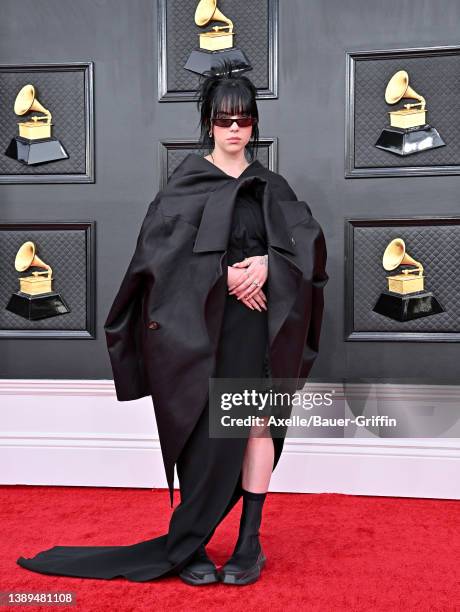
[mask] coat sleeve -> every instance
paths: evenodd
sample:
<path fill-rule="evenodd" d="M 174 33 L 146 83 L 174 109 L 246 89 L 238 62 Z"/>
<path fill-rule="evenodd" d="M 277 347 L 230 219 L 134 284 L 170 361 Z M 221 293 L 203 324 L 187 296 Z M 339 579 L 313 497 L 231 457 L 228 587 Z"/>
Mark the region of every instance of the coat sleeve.
<path fill-rule="evenodd" d="M 123 278 L 104 325 L 107 346 L 112 369 L 117 397 L 118 401 L 127 401 L 136 399 L 151 394 L 144 366 L 141 349 L 141 327 L 144 323 L 143 318 L 143 300 L 148 284 L 154 284 L 154 251 L 163 230 L 163 219 L 159 203 L 159 195 L 151 202 L 141 227 L 134 253 Z"/>
<path fill-rule="evenodd" d="M 279 199 L 284 200 L 298 201 L 298 197 L 287 180 L 281 175 L 277 175 L 279 179 L 277 186 L 278 195 Z"/>
<path fill-rule="evenodd" d="M 324 235 L 321 226 L 317 222 L 317 233 L 314 245 L 314 261 L 312 281 L 311 314 L 309 329 L 307 333 L 306 344 L 304 350 L 299 382 L 300 388 L 304 386 L 311 369 L 319 352 L 320 335 L 322 325 L 324 305 L 324 288 L 328 281 L 329 277 L 326 271 L 327 253 L 327 249 Z"/>
<path fill-rule="evenodd" d="M 313 216 L 311 209 L 308 203 L 304 202 L 312 221 L 316 227 L 316 235 L 313 250 L 314 258 L 312 280 L 311 313 L 310 322 L 306 337 L 298 383 L 298 389 L 300 389 L 306 384 L 307 378 L 318 354 L 324 307 L 324 288 L 328 281 L 329 277 L 326 271 L 327 253 L 327 249 L 324 234 L 320 225 Z M 284 199 L 299 201 L 297 196 L 287 180 L 281 175 L 277 175 L 282 180 L 278 183 L 279 195 Z"/>

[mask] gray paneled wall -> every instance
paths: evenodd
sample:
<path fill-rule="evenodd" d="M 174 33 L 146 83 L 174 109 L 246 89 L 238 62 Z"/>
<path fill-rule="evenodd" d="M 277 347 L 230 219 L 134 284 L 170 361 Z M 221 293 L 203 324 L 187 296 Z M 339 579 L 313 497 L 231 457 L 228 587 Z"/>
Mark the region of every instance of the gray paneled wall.
<path fill-rule="evenodd" d="M 373 0 L 280 0 L 279 39 L 279 99 L 259 101 L 261 136 L 278 138 L 278 170 L 288 179 L 299 198 L 307 201 L 323 226 L 328 244 L 330 280 L 326 290 L 326 307 L 320 355 L 311 377 L 326 381 L 365 379 L 377 381 L 458 382 L 459 343 L 344 342 L 344 216 L 459 214 L 459 176 L 344 179 L 345 90 L 345 51 L 458 44 L 459 0 L 443 0 L 441 11 L 438 3 L 429 1 Z M 140 224 L 160 182 L 157 173 L 158 141 L 197 137 L 197 114 L 194 102 L 157 102 L 157 29 L 155 0 L 27 0 L 2 0 L 2 18 L 0 22 L 0 53 L 1 63 L 94 61 L 95 121 L 95 184 L 67 185 L 0 185 L 0 219 L 5 220 L 95 220 L 97 237 L 97 340 L 0 339 L 0 376 L 8 378 L 112 378 L 103 331 L 104 319 L 133 252 Z"/>

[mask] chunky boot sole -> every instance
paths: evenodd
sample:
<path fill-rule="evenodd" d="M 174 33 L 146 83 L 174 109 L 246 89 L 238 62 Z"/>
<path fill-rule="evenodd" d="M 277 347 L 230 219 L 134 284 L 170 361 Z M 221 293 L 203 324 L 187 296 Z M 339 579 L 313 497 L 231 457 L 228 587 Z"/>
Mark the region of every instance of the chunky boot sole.
<path fill-rule="evenodd" d="M 188 564 L 180 571 L 179 576 L 184 582 L 190 585 L 197 586 L 210 584 L 218 582 L 217 568 L 210 558 L 208 556 L 202 543 Z"/>
<path fill-rule="evenodd" d="M 180 573 L 179 572 L 179 577 L 186 583 L 190 585 L 197 586 L 210 584 L 218 582 L 217 570 L 206 573 L 202 573 L 185 569 Z"/>
<path fill-rule="evenodd" d="M 240 572 L 229 572 L 222 568 L 219 570 L 218 575 L 221 582 L 225 584 L 240 586 L 250 584 L 256 582 L 260 576 L 261 571 L 265 564 L 266 558 L 262 550 L 261 551 L 256 562 L 252 567 L 245 570 L 241 570 Z"/>

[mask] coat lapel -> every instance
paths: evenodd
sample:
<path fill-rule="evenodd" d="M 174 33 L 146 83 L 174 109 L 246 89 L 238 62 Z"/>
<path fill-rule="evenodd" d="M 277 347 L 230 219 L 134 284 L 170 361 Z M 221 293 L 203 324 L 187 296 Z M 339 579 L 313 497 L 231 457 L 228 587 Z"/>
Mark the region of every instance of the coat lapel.
<path fill-rule="evenodd" d="M 222 252 L 226 253 L 231 227 L 234 206 L 239 190 L 254 182 L 262 200 L 263 212 L 268 244 L 268 322 L 270 347 L 272 346 L 297 297 L 302 276 L 302 270 L 293 259 L 298 250 L 290 233 L 283 211 L 272 193 L 266 180 L 256 176 L 231 179 L 222 186 L 211 193 L 205 205 L 193 248 L 193 253 L 216 252 L 216 269 L 217 279 L 223 274 L 222 263 Z M 217 281 L 214 276 L 213 285 Z"/>

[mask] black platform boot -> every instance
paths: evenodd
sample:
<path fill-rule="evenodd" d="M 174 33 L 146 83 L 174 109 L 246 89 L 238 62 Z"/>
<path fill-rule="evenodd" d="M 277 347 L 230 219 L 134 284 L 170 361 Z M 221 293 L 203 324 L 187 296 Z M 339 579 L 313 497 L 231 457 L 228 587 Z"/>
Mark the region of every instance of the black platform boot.
<path fill-rule="evenodd" d="M 179 574 L 179 577 L 188 584 L 196 586 L 210 584 L 218 581 L 217 570 L 216 566 L 206 553 L 205 545 L 201 544 L 188 563 Z"/>
<path fill-rule="evenodd" d="M 243 508 L 240 522 L 240 526 L 238 539 L 231 557 L 218 571 L 218 577 L 222 583 L 234 585 L 243 585 L 250 584 L 258 580 L 266 559 L 259 540 L 259 530 L 261 521 L 262 509 L 265 498 L 267 493 L 255 493 L 247 491 L 243 489 Z"/>

